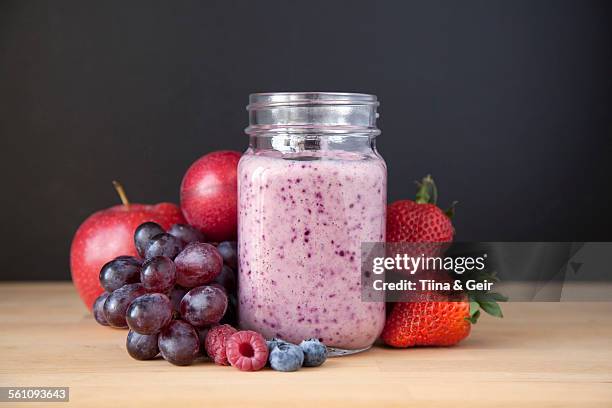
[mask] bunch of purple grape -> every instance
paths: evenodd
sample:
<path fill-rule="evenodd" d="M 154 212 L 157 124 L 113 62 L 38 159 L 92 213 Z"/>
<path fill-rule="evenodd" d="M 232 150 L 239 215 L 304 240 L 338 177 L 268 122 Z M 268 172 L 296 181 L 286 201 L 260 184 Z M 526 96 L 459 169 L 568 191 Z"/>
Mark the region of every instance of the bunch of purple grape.
<path fill-rule="evenodd" d="M 165 360 L 177 365 L 189 365 L 204 352 L 204 342 L 208 326 L 220 323 L 234 324 L 236 316 L 236 277 L 237 257 L 236 242 L 206 243 L 204 235 L 198 230 L 188 225 L 175 224 L 166 232 L 157 223 L 147 222 L 137 228 L 134 235 L 135 246 L 142 259 L 130 256 L 121 256 L 105 264 L 100 271 L 100 284 L 106 291 L 96 299 L 93 309 L 95 319 L 99 324 L 119 328 L 129 328 L 126 345 L 128 353 L 135 359 L 142 360 L 152 359 L 160 353 Z"/>

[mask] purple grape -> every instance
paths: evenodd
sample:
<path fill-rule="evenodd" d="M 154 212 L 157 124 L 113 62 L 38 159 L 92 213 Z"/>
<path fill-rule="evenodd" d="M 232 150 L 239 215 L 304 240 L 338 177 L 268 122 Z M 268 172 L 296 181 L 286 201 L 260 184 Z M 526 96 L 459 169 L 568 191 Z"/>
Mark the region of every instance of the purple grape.
<path fill-rule="evenodd" d="M 223 259 L 225 264 L 234 270 L 237 270 L 237 243 L 234 241 L 225 241 L 220 243 L 216 246 Z"/>
<path fill-rule="evenodd" d="M 144 287 L 150 292 L 166 293 L 172 289 L 176 280 L 176 268 L 174 263 L 170 258 L 163 256 L 156 256 L 146 261 L 143 265 L 140 274 L 140 279 Z"/>
<path fill-rule="evenodd" d="M 172 306 L 173 311 L 173 315 L 176 319 L 180 317 L 180 303 L 183 298 L 188 291 L 188 289 L 182 287 L 177 285 L 171 291 L 169 296 Z"/>
<path fill-rule="evenodd" d="M 99 276 L 99 280 L 102 287 L 109 293 L 110 293 L 129 283 L 135 283 L 139 282 L 140 276 L 140 271 L 141 263 L 139 259 L 129 256 L 121 256 L 106 263 L 101 269 Z"/>
<path fill-rule="evenodd" d="M 217 276 L 213 282 L 217 283 L 223 286 L 227 293 L 233 293 L 236 289 L 236 278 L 235 273 L 228 265 L 224 265 L 220 274 Z"/>
<path fill-rule="evenodd" d="M 233 295 L 228 295 L 228 306 L 226 311 L 223 317 L 219 323 L 222 324 L 229 324 L 236 327 L 238 321 L 237 317 L 237 298 Z"/>
<path fill-rule="evenodd" d="M 199 230 L 189 225 L 183 224 L 175 224 L 167 231 L 172 235 L 180 239 L 185 243 L 198 242 L 205 242 L 205 237 L 203 233 Z"/>
<path fill-rule="evenodd" d="M 205 340 L 207 335 L 210 328 L 208 327 L 199 327 L 201 328 L 196 327 L 195 329 L 197 333 L 200 345 L 200 354 L 203 356 L 207 356 L 207 354 L 205 346 Z"/>
<path fill-rule="evenodd" d="M 137 227 L 134 233 L 134 242 L 138 253 L 141 257 L 145 257 L 145 252 L 149 244 L 150 239 L 154 236 L 165 232 L 163 228 L 158 224 L 154 222 L 145 222 Z"/>
<path fill-rule="evenodd" d="M 126 316 L 126 312 L 132 301 L 138 297 L 146 294 L 146 289 L 139 283 L 135 283 L 125 285 L 111 293 L 106 300 L 103 308 L 106 319 L 110 326 L 118 328 L 123 328 L 127 327 Z"/>
<path fill-rule="evenodd" d="M 170 300 L 166 295 L 157 293 L 142 295 L 131 302 L 126 314 L 126 320 L 130 329 L 140 334 L 144 334 L 148 335 L 157 333 L 172 320 L 172 308 Z"/>
<path fill-rule="evenodd" d="M 222 269 L 223 264 L 223 260 L 217 249 L 212 245 L 205 243 L 192 242 L 185 247 L 174 260 L 177 268 L 177 283 L 185 287 L 195 287 L 203 285 L 212 281 L 218 276 Z"/>
<path fill-rule="evenodd" d="M 158 339 L 158 334 L 148 335 L 144 335 L 130 330 L 127 337 L 126 346 L 128 353 L 131 357 L 137 360 L 149 360 L 154 358 L 159 354 Z"/>
<path fill-rule="evenodd" d="M 211 283 L 206 286 L 208 286 L 215 287 L 223 291 L 226 295 L 228 294 L 226 289 L 221 284 L 214 282 Z"/>
<path fill-rule="evenodd" d="M 183 249 L 185 245 L 181 240 L 167 233 L 160 233 L 151 238 L 145 252 L 145 258 L 150 259 L 156 256 L 165 256 L 173 260 Z"/>
<path fill-rule="evenodd" d="M 104 309 L 104 304 L 106 300 L 110 293 L 103 292 L 94 302 L 93 307 L 93 314 L 96 321 L 101 325 L 107 326 L 109 325 L 104 314 L 103 307 Z"/>
<path fill-rule="evenodd" d="M 218 323 L 224 315 L 226 311 L 228 303 L 228 299 L 224 290 L 218 287 L 212 286 L 202 286 L 190 290 L 183 298 L 180 304 L 181 315 L 185 321 L 196 327 L 200 327 L 212 324 Z"/>
<path fill-rule="evenodd" d="M 196 331 L 192 326 L 185 322 L 180 320 L 174 320 L 162 330 L 159 336 L 158 343 L 159 349 L 164 359 L 169 362 L 176 365 L 189 365 L 194 361 L 198 354 L 200 346 L 199 338 Z"/>
<path fill-rule="evenodd" d="M 114 259 L 119 260 L 128 260 L 136 264 L 141 265 L 142 263 L 142 259 L 139 258 L 134 256 L 126 255 L 120 255 L 122 256 L 118 256 Z"/>

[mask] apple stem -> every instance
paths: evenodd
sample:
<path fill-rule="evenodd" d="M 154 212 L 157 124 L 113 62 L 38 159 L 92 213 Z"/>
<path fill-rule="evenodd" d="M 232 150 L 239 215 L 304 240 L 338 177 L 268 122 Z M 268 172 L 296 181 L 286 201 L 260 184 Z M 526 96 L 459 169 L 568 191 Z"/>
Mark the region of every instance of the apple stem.
<path fill-rule="evenodd" d="M 112 183 L 119 196 L 122 203 L 125 207 L 129 208 L 130 204 L 130 203 L 123 187 L 118 181 L 113 180 Z"/>

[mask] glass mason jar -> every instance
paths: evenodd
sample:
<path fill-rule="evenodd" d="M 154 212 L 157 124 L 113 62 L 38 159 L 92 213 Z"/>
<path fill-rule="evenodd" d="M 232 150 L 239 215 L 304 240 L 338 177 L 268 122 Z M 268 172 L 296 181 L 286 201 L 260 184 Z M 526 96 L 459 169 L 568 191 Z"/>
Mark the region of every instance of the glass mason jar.
<path fill-rule="evenodd" d="M 378 100 L 374 95 L 343 93 L 264 93 L 250 95 L 248 133 L 250 143 L 238 166 L 238 185 L 239 323 L 242 328 L 256 330 L 268 338 L 277 337 L 296 343 L 309 338 L 318 338 L 339 354 L 365 350 L 373 344 L 384 326 L 385 306 L 383 302 L 363 302 L 361 298 L 361 279 L 360 264 L 361 242 L 385 241 L 386 191 L 386 164 L 375 148 L 375 139 L 380 133 L 376 126 Z"/>

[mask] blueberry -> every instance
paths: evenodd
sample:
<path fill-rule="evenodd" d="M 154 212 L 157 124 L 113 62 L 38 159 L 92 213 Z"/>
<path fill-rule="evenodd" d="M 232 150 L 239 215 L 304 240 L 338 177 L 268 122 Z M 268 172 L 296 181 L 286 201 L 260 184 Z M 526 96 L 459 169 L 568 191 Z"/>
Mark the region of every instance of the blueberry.
<path fill-rule="evenodd" d="M 319 366 L 324 363 L 327 358 L 328 351 L 326 346 L 317 339 L 310 339 L 300 342 L 300 348 L 302 349 L 304 356 L 304 360 L 303 365 L 307 367 L 315 367 Z"/>
<path fill-rule="evenodd" d="M 271 340 L 267 340 L 266 342 L 267 344 L 269 353 L 271 353 L 274 348 L 279 344 L 290 344 L 290 343 L 278 338 L 272 338 Z"/>
<path fill-rule="evenodd" d="M 284 343 L 277 343 L 270 354 L 269 361 L 272 368 L 277 371 L 289 372 L 298 370 L 302 366 L 304 359 L 304 354 L 302 350 L 299 346 L 289 343 L 282 342 Z"/>

